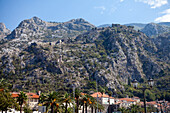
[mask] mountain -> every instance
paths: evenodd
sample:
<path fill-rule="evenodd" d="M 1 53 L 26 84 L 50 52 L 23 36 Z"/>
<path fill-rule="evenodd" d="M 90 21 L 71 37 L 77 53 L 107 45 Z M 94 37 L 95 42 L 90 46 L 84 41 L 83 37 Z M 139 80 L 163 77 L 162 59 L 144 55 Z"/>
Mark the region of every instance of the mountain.
<path fill-rule="evenodd" d="M 64 38 L 73 37 L 83 32 L 90 30 L 95 27 L 95 26 L 89 23 L 83 19 L 82 18 L 78 19 L 74 19 L 67 22 L 57 23 L 59 22 L 46 22 L 37 17 L 33 17 L 33 18 L 22 21 L 16 29 L 14 29 L 10 35 L 5 38 L 7 39 L 24 38 L 26 39 L 32 37 L 37 38 L 37 37 L 42 39 L 55 38 Z"/>
<path fill-rule="evenodd" d="M 33 17 L 33 18 L 25 20 L 22 21 L 18 26 L 18 27 L 13 30 L 10 34 L 5 37 L 6 40 L 0 40 L 0 43 L 5 43 L 5 45 L 1 46 L 3 51 L 0 51 L 0 53 L 5 53 L 11 51 L 17 51 L 23 49 L 28 46 L 32 43 L 36 42 L 40 43 L 47 42 L 56 42 L 61 39 L 64 40 L 71 40 L 75 38 L 77 36 L 82 33 L 90 30 L 96 26 L 93 25 L 81 18 L 77 19 L 73 19 L 67 22 L 48 22 L 44 21 L 37 17 Z"/>
<path fill-rule="evenodd" d="M 159 35 L 163 33 L 170 32 L 170 27 L 162 25 L 161 25 L 154 23 L 150 23 L 148 24 L 142 29 L 141 30 L 142 32 L 146 34 L 146 35 L 150 37 L 153 36 Z"/>
<path fill-rule="evenodd" d="M 170 28 L 170 22 L 161 22 L 157 24 L 162 25 L 169 26 Z"/>
<path fill-rule="evenodd" d="M 8 29 L 6 27 L 4 23 L 0 23 L 0 39 L 2 39 L 8 35 L 8 33 L 9 35 L 11 31 Z"/>
<path fill-rule="evenodd" d="M 169 88 L 168 82 L 170 73 L 169 69 L 170 69 L 169 50 L 170 46 L 169 33 L 164 33 L 155 38 L 150 38 L 143 33 L 135 30 L 132 26 L 129 26 L 114 24 L 110 27 L 97 28 L 83 19 L 74 19 L 64 23 L 50 22 L 45 22 L 38 18 L 35 17 L 30 19 L 22 21 L 16 29 L 11 34 L 6 37 L 7 41 L 0 44 L 0 70 L 1 78 L 4 78 L 10 81 L 13 85 L 13 91 L 22 90 L 30 91 L 40 90 L 44 92 L 58 90 L 56 91 L 63 90 L 70 91 L 73 83 L 82 90 L 89 93 L 96 90 L 96 80 L 99 86 L 99 92 L 103 87 L 107 90 L 111 90 L 115 93 L 126 95 L 128 81 L 136 79 L 142 83 L 147 79 L 151 77 L 158 81 L 159 88 L 154 91 L 161 91 L 162 85 L 164 91 L 169 91 L 168 86 Z M 54 35 L 58 36 L 59 33 L 61 37 L 52 38 L 51 36 Z M 72 38 L 63 37 L 68 35 Z M 64 30 L 66 32 L 56 32 Z M 52 39 L 54 40 L 46 41 L 48 39 Z M 164 83 L 160 81 L 165 79 Z M 70 32 L 68 31 L 74 31 L 77 33 Z M 46 33 L 47 31 L 51 32 Z"/>
<path fill-rule="evenodd" d="M 136 30 L 140 30 L 145 27 L 146 24 L 138 23 L 131 23 L 127 24 L 123 24 L 126 26 L 134 26 L 135 31 Z M 99 25 L 98 28 L 107 27 L 111 26 L 110 27 L 113 25 L 111 24 L 102 24 L 104 25 Z"/>
<path fill-rule="evenodd" d="M 138 23 L 128 23 L 130 24 L 125 24 L 123 25 L 130 26 L 134 26 L 135 31 L 136 30 L 140 30 L 145 28 L 144 27 L 148 24 Z M 154 23 L 159 25 L 162 26 L 166 26 L 170 27 L 170 22 L 162 22 L 158 23 Z M 99 28 L 106 27 L 110 27 L 109 26 L 111 27 L 113 25 L 109 24 L 104 24 L 99 26 L 97 27 Z"/>
<path fill-rule="evenodd" d="M 140 30 L 146 26 L 146 24 L 138 23 L 131 23 L 129 24 L 125 24 L 123 25 L 130 26 L 134 26 L 135 31 L 136 30 Z"/>
<path fill-rule="evenodd" d="M 109 27 L 110 26 L 111 27 L 113 25 L 109 24 L 105 24 L 97 26 L 99 28 L 105 27 Z"/>

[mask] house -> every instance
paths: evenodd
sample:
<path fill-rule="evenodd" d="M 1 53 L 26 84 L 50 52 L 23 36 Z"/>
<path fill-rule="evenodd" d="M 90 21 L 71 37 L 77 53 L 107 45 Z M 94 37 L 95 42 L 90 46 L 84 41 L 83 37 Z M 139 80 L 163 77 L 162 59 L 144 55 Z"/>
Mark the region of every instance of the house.
<path fill-rule="evenodd" d="M 105 108 L 105 110 L 101 112 L 105 112 L 103 113 L 107 112 L 107 111 L 109 108 L 109 103 L 111 105 L 115 103 L 115 98 L 113 97 L 108 97 L 110 96 L 104 93 L 102 94 L 101 92 L 98 92 L 91 94 L 91 96 L 99 100 L 97 101 L 102 104 Z"/>
<path fill-rule="evenodd" d="M 110 104 L 114 104 L 115 102 L 115 98 L 113 97 L 108 97 L 110 96 L 104 93 L 102 94 L 101 92 L 97 92 L 90 95 L 95 98 L 99 97 L 98 98 L 99 102 L 103 104 L 104 105 L 109 105 L 109 100 L 110 102 Z"/>
<path fill-rule="evenodd" d="M 133 98 L 120 98 L 119 101 L 120 103 L 120 107 L 124 107 L 127 108 L 134 104 L 137 104 L 137 101 L 132 99 Z"/>
<path fill-rule="evenodd" d="M 35 93 L 26 93 L 27 97 L 27 101 L 26 101 L 28 105 L 31 109 L 37 109 L 38 107 L 39 97 L 40 96 Z M 13 98 L 17 98 L 19 94 L 19 92 L 12 92 L 11 95 Z"/>
<path fill-rule="evenodd" d="M 146 102 L 147 107 L 148 106 L 152 106 L 156 108 L 158 107 L 158 105 L 156 101 L 152 101 L 150 102 Z"/>
<path fill-rule="evenodd" d="M 140 103 L 140 98 L 138 97 L 133 97 L 132 99 L 134 100 L 138 103 Z"/>

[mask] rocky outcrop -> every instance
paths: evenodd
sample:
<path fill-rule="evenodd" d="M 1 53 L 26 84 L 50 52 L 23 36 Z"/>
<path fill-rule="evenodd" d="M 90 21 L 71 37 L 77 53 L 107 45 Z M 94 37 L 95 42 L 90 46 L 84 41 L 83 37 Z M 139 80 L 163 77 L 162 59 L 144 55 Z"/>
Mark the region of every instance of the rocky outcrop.
<path fill-rule="evenodd" d="M 11 34 L 7 37 L 5 37 L 9 40 L 10 39 L 20 38 L 22 39 L 24 38 L 28 40 L 30 39 L 30 37 L 34 39 L 41 39 L 43 40 L 53 38 L 68 38 L 76 37 L 74 36 L 81 34 L 79 33 L 85 32 L 91 30 L 91 29 L 96 26 L 93 25 L 81 18 L 79 19 L 74 19 L 67 22 L 57 23 L 59 22 L 46 22 L 37 17 L 33 17 L 33 18 L 22 21 L 17 28 L 13 30 Z"/>
<path fill-rule="evenodd" d="M 121 80 L 125 81 L 126 83 L 127 78 L 130 77 L 133 79 L 138 79 L 148 77 L 146 78 L 153 77 L 157 72 L 158 74 L 161 70 L 168 69 L 169 65 L 168 67 L 161 66 L 158 61 L 160 60 L 154 58 L 157 57 L 152 54 L 155 54 L 158 50 L 158 48 L 153 41 L 144 34 L 141 32 L 136 31 L 131 27 L 122 26 L 117 24 L 113 25 L 111 26 L 113 27 L 102 28 L 104 29 L 98 28 L 98 30 L 81 35 L 76 38 L 77 41 L 84 41 L 81 43 L 87 43 L 87 42 L 91 43 L 95 43 L 95 42 L 99 43 L 98 40 L 105 47 L 106 51 L 109 51 L 108 57 L 110 58 L 113 64 L 112 63 L 113 72 L 115 76 L 120 76 Z"/>
<path fill-rule="evenodd" d="M 78 87 L 90 90 L 88 86 L 92 81 L 97 81 L 99 85 L 108 87 L 115 90 L 124 90 L 124 84 L 127 84 L 128 79 L 137 79 L 146 78 L 158 76 L 162 73 L 163 76 L 168 75 L 170 66 L 169 59 L 169 37 L 169 33 L 160 35 L 159 37 L 153 39 L 148 37 L 142 32 L 134 30 L 134 27 L 128 26 L 124 26 L 117 24 L 112 24 L 112 27 L 98 28 L 93 28 L 94 26 L 82 19 L 74 19 L 64 23 L 46 22 L 36 17 L 31 18 L 33 19 L 25 20 L 11 33 L 12 34 L 8 37 L 9 41 L 0 45 L 1 49 L 0 48 L 1 56 L 0 70 L 2 77 L 11 78 L 17 78 L 10 82 L 18 85 L 15 86 L 20 86 L 29 89 L 29 87 L 44 90 L 60 90 L 70 88 L 74 82 Z M 58 36 L 62 36 L 61 40 L 45 41 L 43 40 L 49 38 L 53 35 Z M 72 36 L 72 38 L 65 40 L 64 36 Z"/>
<path fill-rule="evenodd" d="M 166 26 L 153 23 L 150 23 L 146 25 L 141 31 L 146 34 L 146 35 L 150 37 L 153 36 L 157 36 L 163 33 L 170 32 L 170 27 Z"/>
<path fill-rule="evenodd" d="M 8 35 L 8 33 L 9 35 L 11 31 L 8 29 L 6 27 L 4 23 L 0 23 L 0 39 L 2 39 Z"/>

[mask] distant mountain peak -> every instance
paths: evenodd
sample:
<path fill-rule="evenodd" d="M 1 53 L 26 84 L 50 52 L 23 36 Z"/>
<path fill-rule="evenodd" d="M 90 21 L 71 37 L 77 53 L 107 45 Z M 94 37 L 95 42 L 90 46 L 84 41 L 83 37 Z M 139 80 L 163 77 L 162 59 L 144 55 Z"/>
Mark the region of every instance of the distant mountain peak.
<path fill-rule="evenodd" d="M 23 20 L 19 25 L 19 27 L 22 27 L 26 24 L 32 24 L 41 25 L 45 25 L 45 21 L 44 21 L 39 18 L 35 16 L 30 19 Z"/>
<path fill-rule="evenodd" d="M 16 29 L 14 29 L 12 33 L 6 38 L 9 39 L 13 39 L 21 37 L 28 37 L 26 38 L 33 37 L 38 37 L 42 36 L 47 38 L 48 37 L 72 37 L 76 35 L 77 35 L 83 31 L 84 32 L 88 31 L 95 27 L 94 25 L 93 25 L 81 18 L 75 19 L 73 19 L 67 22 L 58 23 L 56 22 L 48 22 L 44 21 L 39 18 L 35 16 L 29 19 L 23 20 Z M 63 33 L 64 32 L 66 33 Z"/>
<path fill-rule="evenodd" d="M 35 16 L 32 18 L 31 19 L 37 24 L 38 24 L 43 22 L 44 21 L 39 18 Z"/>
<path fill-rule="evenodd" d="M 146 35 L 150 37 L 153 36 L 159 35 L 163 33 L 168 32 L 170 31 L 170 27 L 162 25 L 157 24 L 152 22 L 152 23 L 147 24 L 141 31 L 146 34 Z"/>
<path fill-rule="evenodd" d="M 0 23 L 0 31 L 4 31 L 2 30 L 6 29 L 6 27 L 4 23 Z"/>
<path fill-rule="evenodd" d="M 4 23 L 0 23 L 0 38 L 4 38 L 5 37 L 9 34 L 10 34 L 11 31 L 8 29 L 6 27 Z"/>

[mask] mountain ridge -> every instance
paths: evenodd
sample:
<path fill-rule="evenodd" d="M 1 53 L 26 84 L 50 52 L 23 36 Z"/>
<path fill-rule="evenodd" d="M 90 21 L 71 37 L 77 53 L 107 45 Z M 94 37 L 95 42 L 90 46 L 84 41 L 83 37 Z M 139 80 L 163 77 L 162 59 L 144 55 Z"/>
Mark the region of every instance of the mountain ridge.
<path fill-rule="evenodd" d="M 170 39 L 169 33 L 164 33 L 154 38 L 150 38 L 143 33 L 139 31 L 134 30 L 134 27 L 117 24 L 113 24 L 109 27 L 98 28 L 81 19 L 76 20 L 71 20 L 65 23 L 45 22 L 36 18 L 32 18 L 24 21 L 16 28 L 16 34 L 12 33 L 15 38 L 10 38 L 4 43 L 0 44 L 0 69 L 1 78 L 7 78 L 13 85 L 13 90 L 40 90 L 44 91 L 63 90 L 69 91 L 70 85 L 74 83 L 86 92 L 94 91 L 95 89 L 90 86 L 94 81 L 98 81 L 99 86 L 111 89 L 114 93 L 118 92 L 121 93 L 125 91 L 125 86 L 128 82 L 128 80 L 137 79 L 139 82 L 142 78 L 144 80 L 151 77 L 160 80 L 159 77 L 167 78 L 170 72 L 169 70 L 170 66 L 169 54 L 166 53 L 169 52 Z M 79 33 L 69 35 L 71 37 L 64 37 L 65 33 L 69 33 L 70 31 L 75 31 Z M 50 37 L 53 35 L 59 35 L 60 33 L 62 37 Z M 83 33 L 75 30 L 80 28 L 83 29 Z M 68 31 L 68 32 L 58 32 L 62 30 Z M 54 28 L 47 28 L 50 26 L 54 26 Z M 168 89 L 169 85 L 164 87 Z M 69 27 L 70 24 L 74 26 Z M 76 28 L 71 28 L 76 26 Z"/>
<path fill-rule="evenodd" d="M 76 31 L 86 32 L 84 31 L 89 30 L 96 26 L 89 23 L 83 19 L 81 18 L 77 19 L 73 19 L 67 22 L 58 23 L 46 22 L 37 17 L 32 17 L 31 19 L 27 19 L 22 21 L 16 28 L 17 29 L 14 29 L 10 35 L 5 38 L 8 39 L 13 39 L 19 37 L 20 34 L 26 34 L 24 35 L 34 36 L 38 37 L 44 35 L 45 38 L 47 34 L 48 36 L 48 32 L 55 32 L 61 35 L 62 36 L 50 36 L 53 37 L 74 37 L 74 34 L 80 34 Z M 65 36 L 64 34 L 65 32 Z"/>

